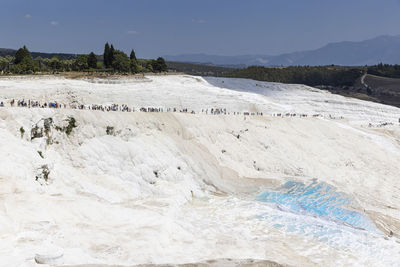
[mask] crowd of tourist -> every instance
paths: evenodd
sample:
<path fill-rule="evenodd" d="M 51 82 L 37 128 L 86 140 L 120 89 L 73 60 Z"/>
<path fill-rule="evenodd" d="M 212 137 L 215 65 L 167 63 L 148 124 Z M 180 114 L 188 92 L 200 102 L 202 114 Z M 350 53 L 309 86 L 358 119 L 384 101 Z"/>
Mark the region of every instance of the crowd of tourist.
<path fill-rule="evenodd" d="M 110 104 L 106 105 L 94 104 L 87 105 L 81 104 L 62 104 L 55 101 L 51 102 L 44 102 L 32 100 L 24 100 L 26 99 L 18 100 L 13 99 L 8 102 L 8 106 L 13 107 L 38 108 L 67 109 L 92 110 L 107 112 L 113 111 L 128 112 L 150 112 L 154 113 L 163 112 L 176 112 L 183 113 L 196 114 L 195 110 L 190 110 L 187 108 L 183 108 L 181 109 L 177 108 L 143 107 L 136 109 L 125 104 Z M 201 110 L 201 114 L 220 115 L 233 115 L 256 116 L 264 116 L 264 112 L 229 112 L 224 108 L 208 108 Z M 286 113 L 274 113 L 270 116 L 279 117 L 300 117 L 302 118 L 310 116 L 306 114 Z M 7 103 L 4 101 L 0 101 L 0 107 L 5 107 Z M 343 119 L 343 117 L 334 117 L 330 115 L 329 116 L 330 119 Z M 319 114 L 313 114 L 312 117 L 323 117 L 323 115 Z"/>
<path fill-rule="evenodd" d="M 53 102 L 43 102 L 31 100 L 17 100 L 13 99 L 7 103 L 12 107 L 40 108 L 52 108 L 57 109 L 62 108 L 66 109 L 93 110 L 108 112 L 110 111 L 133 112 L 137 111 L 142 112 L 174 112 L 196 114 L 195 110 L 190 110 L 187 108 L 171 108 L 149 107 L 143 107 L 136 109 L 125 104 L 113 104 L 105 105 L 93 104 L 89 105 L 79 104 L 62 104 L 55 101 Z M 202 109 L 200 113 L 215 115 L 225 115 L 230 114 L 226 109 L 216 108 L 209 109 Z M 261 116 L 264 114 L 261 112 L 252 113 L 248 112 L 234 112 L 231 114 L 237 115 L 243 114 L 244 115 L 257 115 Z M 5 107 L 6 105 L 4 101 L 0 101 L 0 107 Z"/>

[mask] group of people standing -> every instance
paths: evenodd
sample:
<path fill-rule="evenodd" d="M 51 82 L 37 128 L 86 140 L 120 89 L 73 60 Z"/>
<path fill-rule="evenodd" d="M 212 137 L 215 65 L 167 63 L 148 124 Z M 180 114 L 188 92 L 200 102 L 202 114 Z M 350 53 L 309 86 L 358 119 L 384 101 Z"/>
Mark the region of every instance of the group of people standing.
<path fill-rule="evenodd" d="M 93 104 L 89 105 L 79 104 L 62 104 L 55 101 L 51 102 L 45 102 L 30 100 L 24 100 L 26 99 L 18 100 L 13 99 L 8 102 L 11 108 L 12 107 L 41 108 L 52 108 L 57 109 L 62 108 L 67 109 L 92 110 L 108 112 L 112 111 L 129 112 L 133 112 L 137 111 L 144 112 L 174 112 L 196 114 L 196 112 L 187 108 L 177 109 L 179 108 L 171 108 L 149 107 L 142 107 L 136 110 L 134 107 L 130 107 L 125 104 L 111 104 L 105 105 Z M 227 114 L 225 109 L 211 109 L 210 114 L 216 115 L 221 114 Z M 4 101 L 0 101 L 0 107 L 4 107 L 6 106 Z M 208 109 L 202 111 L 202 113 L 208 114 Z"/>
<path fill-rule="evenodd" d="M 145 107 L 142 107 L 136 110 L 134 107 L 130 107 L 125 104 L 112 104 L 104 105 L 94 104 L 90 105 L 78 104 L 61 104 L 55 101 L 51 102 L 43 102 L 31 100 L 24 100 L 26 99 L 18 100 L 13 99 L 8 103 L 12 107 L 41 108 L 52 108 L 57 109 L 62 108 L 66 109 L 93 110 L 107 112 L 113 111 L 128 112 L 133 112 L 137 111 L 142 112 L 176 112 L 183 113 L 196 114 L 196 112 L 192 110 L 185 108 L 180 109 L 176 108 Z M 201 114 L 220 115 L 231 115 L 258 116 L 264 116 L 263 112 L 227 112 L 226 108 L 208 108 L 201 110 Z M 283 113 L 275 113 L 271 116 L 282 117 L 307 117 L 307 114 Z M 5 102 L 1 101 L 0 103 L 0 107 L 5 107 Z M 311 117 L 324 117 L 320 114 L 315 114 Z M 329 116 L 332 120 L 335 117 Z M 341 116 L 340 119 L 344 119 Z"/>

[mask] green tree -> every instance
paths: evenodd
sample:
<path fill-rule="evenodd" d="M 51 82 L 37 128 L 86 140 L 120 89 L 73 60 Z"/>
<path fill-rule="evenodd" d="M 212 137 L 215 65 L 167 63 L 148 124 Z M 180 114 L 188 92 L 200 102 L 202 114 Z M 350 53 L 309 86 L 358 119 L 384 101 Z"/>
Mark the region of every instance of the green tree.
<path fill-rule="evenodd" d="M 0 57 L 0 73 L 4 73 L 9 71 L 9 67 L 10 63 L 11 60 L 7 59 L 7 56 L 6 58 Z"/>
<path fill-rule="evenodd" d="M 69 71 L 73 70 L 73 65 L 75 61 L 73 60 L 62 60 L 61 63 L 62 63 L 62 67 L 64 71 Z"/>
<path fill-rule="evenodd" d="M 91 52 L 88 57 L 88 67 L 91 68 L 96 69 L 97 67 L 97 60 L 96 55 L 92 52 Z"/>
<path fill-rule="evenodd" d="M 132 73 L 138 73 L 139 71 L 139 66 L 136 60 L 132 59 L 130 61 L 130 69 Z"/>
<path fill-rule="evenodd" d="M 132 48 L 130 55 L 130 60 L 134 60 L 137 61 L 137 59 L 134 51 Z"/>
<path fill-rule="evenodd" d="M 103 57 L 104 65 L 107 68 L 109 68 L 111 64 L 109 60 L 110 58 L 110 47 L 108 41 L 105 45 Z"/>
<path fill-rule="evenodd" d="M 113 45 L 111 44 L 110 50 L 109 52 L 108 59 L 109 67 L 112 67 L 112 64 L 114 60 L 115 50 Z"/>
<path fill-rule="evenodd" d="M 157 58 L 157 60 L 153 61 L 152 60 L 152 65 L 153 71 L 158 72 L 164 72 L 168 70 L 168 68 L 165 61 L 162 57 L 161 57 Z"/>
<path fill-rule="evenodd" d="M 39 56 L 40 57 L 35 58 L 34 63 L 35 71 L 42 71 L 43 67 L 44 67 L 43 58 Z"/>
<path fill-rule="evenodd" d="M 32 59 L 31 55 L 29 51 L 25 45 L 23 48 L 18 49 L 15 55 L 15 56 L 14 64 L 20 64 L 24 59 L 28 58 Z"/>
<path fill-rule="evenodd" d="M 14 60 L 14 64 L 13 69 L 16 73 L 21 73 L 19 74 L 28 73 L 34 71 L 34 63 L 31 55 L 29 51 L 25 45 L 24 47 L 17 50 Z"/>
<path fill-rule="evenodd" d="M 52 57 L 49 62 L 49 67 L 50 67 L 52 71 L 62 71 L 62 60 L 58 57 Z"/>
<path fill-rule="evenodd" d="M 132 48 L 130 55 L 130 68 L 132 73 L 138 73 L 139 71 L 139 67 L 135 53 L 133 49 Z"/>
<path fill-rule="evenodd" d="M 128 56 L 123 52 L 118 50 L 115 50 L 113 53 L 113 57 L 112 66 L 114 70 L 114 71 L 121 72 L 125 73 L 130 72 L 130 60 Z"/>
<path fill-rule="evenodd" d="M 79 55 L 76 59 L 74 63 L 74 70 L 79 71 L 87 70 L 88 68 L 88 56 L 86 55 Z"/>
<path fill-rule="evenodd" d="M 153 69 L 153 65 L 155 61 L 156 60 L 152 60 L 152 61 L 147 62 L 145 68 L 147 70 L 150 72 L 151 72 L 155 71 Z"/>

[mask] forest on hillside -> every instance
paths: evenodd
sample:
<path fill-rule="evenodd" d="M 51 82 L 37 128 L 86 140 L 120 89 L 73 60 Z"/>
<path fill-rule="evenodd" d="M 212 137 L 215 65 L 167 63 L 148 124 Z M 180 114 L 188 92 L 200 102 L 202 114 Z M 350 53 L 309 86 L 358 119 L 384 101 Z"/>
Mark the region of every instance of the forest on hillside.
<path fill-rule="evenodd" d="M 352 86 L 357 79 L 362 76 L 364 72 L 362 68 L 349 68 L 333 66 L 319 66 L 315 67 L 307 66 L 299 66 L 276 68 L 271 68 L 254 66 L 243 69 L 237 69 L 225 75 L 225 77 L 246 78 L 262 81 L 286 83 L 299 84 L 303 84 L 311 86 L 325 85 L 326 86 Z"/>
<path fill-rule="evenodd" d="M 247 78 L 262 81 L 301 84 L 313 86 L 352 87 L 363 74 L 370 74 L 382 77 L 396 78 L 400 78 L 400 65 L 396 65 L 380 64 L 372 66 L 349 67 L 332 65 L 326 66 L 301 66 L 279 67 L 272 67 L 252 66 L 245 68 L 231 68 L 213 65 L 167 61 L 168 69 L 174 71 L 186 73 L 191 75 L 223 77 L 240 78 Z"/>
<path fill-rule="evenodd" d="M 217 77 L 222 76 L 231 72 L 236 69 L 225 67 L 212 65 L 200 64 L 193 63 L 179 62 L 167 61 L 166 63 L 170 71 L 181 72 L 191 75 L 206 76 L 213 76 Z"/>
<path fill-rule="evenodd" d="M 311 86 L 323 85 L 338 86 L 350 86 L 362 75 L 364 70 L 361 68 L 348 68 L 337 66 L 332 66 L 306 67 L 302 66 L 288 67 L 269 67 L 253 66 L 246 68 L 229 68 L 220 66 L 179 62 L 167 62 L 168 68 L 175 71 L 182 72 L 192 75 L 209 76 L 236 78 L 247 78 L 262 81 L 286 83 L 301 84 L 305 84 Z"/>

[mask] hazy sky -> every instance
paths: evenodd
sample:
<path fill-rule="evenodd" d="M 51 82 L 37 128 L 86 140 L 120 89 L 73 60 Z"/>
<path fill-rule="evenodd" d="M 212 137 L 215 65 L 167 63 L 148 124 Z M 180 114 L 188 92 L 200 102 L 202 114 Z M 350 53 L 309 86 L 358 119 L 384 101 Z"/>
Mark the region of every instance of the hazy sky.
<path fill-rule="evenodd" d="M 115 47 L 127 51 L 134 47 L 139 57 L 154 57 L 160 55 L 191 53 L 205 53 L 223 55 L 256 54 L 274 55 L 279 53 L 318 48 L 330 42 L 347 40 L 358 41 L 385 34 L 396 35 L 400 34 L 400 0 L 177 0 L 20 0 L 0 0 L 0 47 L 17 48 L 26 44 L 31 51 L 86 53 L 91 51 L 102 53 L 105 41 L 112 42 Z"/>

